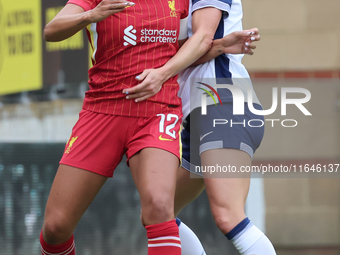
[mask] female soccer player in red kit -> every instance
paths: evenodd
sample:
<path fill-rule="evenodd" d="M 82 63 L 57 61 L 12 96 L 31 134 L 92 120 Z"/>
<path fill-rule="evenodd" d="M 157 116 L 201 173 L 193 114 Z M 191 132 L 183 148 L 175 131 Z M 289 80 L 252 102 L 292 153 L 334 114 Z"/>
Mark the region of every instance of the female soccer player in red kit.
<path fill-rule="evenodd" d="M 93 50 L 92 60 L 93 66 L 89 71 L 89 80 L 90 90 L 86 93 L 82 111 L 68 141 L 50 192 L 46 207 L 44 222 L 40 238 L 42 254 L 75 255 L 73 232 L 79 220 L 107 179 L 113 176 L 113 172 L 125 153 L 141 199 L 142 217 L 146 227 L 148 239 L 148 254 L 181 255 L 181 248 L 178 230 L 174 215 L 174 199 L 177 170 L 179 166 L 180 148 L 179 129 L 182 116 L 181 101 L 177 96 L 178 88 L 177 77 L 171 73 L 167 74 L 169 78 L 156 95 L 142 102 L 127 100 L 123 90 L 137 85 L 138 81 L 135 77 L 146 69 L 162 67 L 177 51 L 181 19 L 185 19 L 188 14 L 188 0 L 157 1 L 139 0 L 134 3 L 121 0 L 69 0 L 66 5 L 44 29 L 44 36 L 46 41 L 60 41 L 66 39 L 85 27 Z M 188 42 L 190 47 L 183 47 L 191 56 L 183 62 L 183 69 L 209 50 L 212 40 L 203 32 Z"/>
<path fill-rule="evenodd" d="M 49 195 L 46 207 L 44 222 L 40 238 L 42 254 L 75 255 L 73 232 L 79 220 L 107 179 L 113 176 L 113 172 L 125 153 L 140 197 L 142 209 L 142 218 L 147 230 L 148 242 L 148 254 L 181 255 L 181 249 L 178 230 L 174 215 L 174 200 L 177 170 L 179 166 L 180 149 L 179 128 L 182 116 L 181 101 L 177 96 L 178 88 L 177 77 L 171 77 L 192 63 L 210 49 L 213 37 L 207 31 L 214 30 L 204 25 L 181 48 L 185 53 L 183 60 L 173 71 L 164 74 L 165 82 L 162 87 L 156 88 L 155 95 L 147 100 L 140 102 L 126 99 L 126 90 L 139 84 L 137 76 L 146 69 L 162 67 L 178 51 L 178 39 L 187 38 L 180 35 L 180 23 L 188 16 L 188 0 L 163 0 L 159 1 L 137 0 L 136 4 L 122 0 L 69 0 L 67 4 L 45 28 L 44 33 L 46 41 L 60 41 L 66 39 L 85 27 L 93 50 L 92 58 L 93 66 L 89 71 L 89 80 L 90 90 L 86 93 L 82 111 L 68 141 Z"/>

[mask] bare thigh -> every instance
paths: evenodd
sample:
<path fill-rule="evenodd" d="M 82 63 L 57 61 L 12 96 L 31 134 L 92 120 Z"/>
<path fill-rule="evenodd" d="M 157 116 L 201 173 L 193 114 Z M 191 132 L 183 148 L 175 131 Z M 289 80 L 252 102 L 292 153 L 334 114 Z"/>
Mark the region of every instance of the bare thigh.
<path fill-rule="evenodd" d="M 160 223 L 174 219 L 174 201 L 176 182 L 176 176 L 179 165 L 179 159 L 173 154 L 164 150 L 155 148 L 145 148 L 133 156 L 129 161 L 132 175 L 140 196 L 142 211 L 142 222 L 146 225 L 150 225 Z"/>
<path fill-rule="evenodd" d="M 239 174 L 235 179 L 235 175 L 226 175 L 215 178 L 216 176 L 208 174 L 204 174 L 204 181 L 212 213 L 216 224 L 223 233 L 226 234 L 231 230 L 241 221 L 246 217 L 244 212 L 245 202 L 248 194 L 250 182 L 250 174 L 248 173 Z M 202 166 L 216 166 L 217 163 L 220 166 L 229 166 L 227 165 L 235 166 L 237 170 L 242 166 L 251 166 L 251 159 L 249 155 L 243 151 L 232 149 L 215 149 L 206 151 L 201 154 Z"/>
<path fill-rule="evenodd" d="M 60 165 L 52 185 L 46 207 L 43 229 L 44 238 L 46 242 L 55 245 L 60 244 L 68 240 L 71 236 L 81 217 L 95 197 L 107 179 L 108 178 L 89 171 L 84 170 L 65 165 Z"/>

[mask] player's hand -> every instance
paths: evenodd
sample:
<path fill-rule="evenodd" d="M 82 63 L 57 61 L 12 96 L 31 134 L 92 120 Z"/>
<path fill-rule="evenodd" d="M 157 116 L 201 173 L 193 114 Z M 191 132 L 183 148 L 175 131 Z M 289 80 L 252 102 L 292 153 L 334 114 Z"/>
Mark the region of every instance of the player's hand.
<path fill-rule="evenodd" d="M 90 13 L 90 19 L 92 23 L 96 23 L 105 19 L 111 15 L 122 11 L 127 7 L 133 6 L 136 4 L 135 3 L 124 0 L 103 0 L 93 9 L 89 11 Z"/>
<path fill-rule="evenodd" d="M 254 54 L 253 50 L 256 49 L 256 45 L 253 43 L 260 40 L 259 30 L 256 28 L 252 28 L 252 29 L 240 31 L 237 31 L 227 35 L 221 39 L 220 43 L 221 43 L 222 50 L 224 53 L 235 54 L 245 54 L 252 55 Z"/>
<path fill-rule="evenodd" d="M 147 98 L 151 97 L 156 94 L 161 90 L 163 84 L 167 79 L 160 69 L 161 68 L 157 69 L 148 69 L 144 70 L 144 72 L 136 77 L 137 80 L 141 82 L 141 83 L 134 87 L 126 89 L 123 90 L 123 93 L 127 94 L 126 98 L 129 99 L 133 99 L 136 101 L 134 102 L 139 102 L 147 99 Z"/>

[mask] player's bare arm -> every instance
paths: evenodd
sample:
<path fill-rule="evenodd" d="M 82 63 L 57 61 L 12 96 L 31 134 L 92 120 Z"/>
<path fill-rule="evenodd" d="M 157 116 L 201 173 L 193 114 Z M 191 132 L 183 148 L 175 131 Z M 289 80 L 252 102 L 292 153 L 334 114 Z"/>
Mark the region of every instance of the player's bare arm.
<path fill-rule="evenodd" d="M 134 3 L 123 0 L 102 0 L 94 9 L 86 11 L 81 7 L 77 5 L 73 4 L 68 4 L 58 13 L 54 19 L 45 26 L 44 33 L 44 39 L 47 41 L 55 42 L 64 40 L 72 36 L 85 27 L 89 24 L 99 22 L 116 13 L 123 11 L 126 7 L 135 5 Z"/>
<path fill-rule="evenodd" d="M 256 45 L 254 43 L 261 39 L 258 28 L 254 28 L 247 30 L 237 31 L 227 35 L 221 39 L 214 40 L 212 46 L 209 51 L 191 65 L 198 65 L 209 61 L 217 57 L 222 54 L 245 54 L 252 55 L 254 54 L 253 50 L 256 49 Z M 159 69 L 147 69 L 139 76 L 136 78 L 142 81 L 147 77 L 150 83 L 155 82 L 156 85 L 158 79 L 165 79 L 165 81 L 167 77 L 164 73 L 156 71 Z M 158 88 L 150 86 L 148 87 L 145 86 L 145 90 L 143 90 L 139 93 L 128 95 L 127 99 L 137 98 L 137 102 L 140 101 L 145 100 L 149 94 L 151 95 Z M 185 45 L 186 40 L 181 40 L 181 45 Z M 137 89 L 138 86 L 143 86 L 143 81 L 141 84 L 135 87 Z M 161 85 L 158 90 L 155 94 L 161 89 Z M 145 98 L 139 98 L 137 97 L 144 97 Z M 122 92 L 125 93 L 126 91 Z"/>
<path fill-rule="evenodd" d="M 212 48 L 203 56 L 192 65 L 197 65 L 202 64 L 211 60 L 217 57 L 222 54 L 245 54 L 252 55 L 254 54 L 253 50 L 256 49 L 256 45 L 253 43 L 260 40 L 260 37 L 258 28 L 253 28 L 248 30 L 236 31 L 227 35 L 223 38 L 214 40 Z"/>
<path fill-rule="evenodd" d="M 195 11 L 193 14 L 192 24 L 194 33 L 192 37 L 189 38 L 174 57 L 167 62 L 163 67 L 156 69 L 147 69 L 138 77 L 141 83 L 133 88 L 125 89 L 122 93 L 128 93 L 127 99 L 136 99 L 137 102 L 142 101 L 156 94 L 161 88 L 164 82 L 189 66 L 207 52 L 212 47 L 213 38 L 221 17 L 222 13 L 221 11 L 215 8 L 206 8 Z M 206 17 L 208 16 L 210 17 L 208 23 Z"/>

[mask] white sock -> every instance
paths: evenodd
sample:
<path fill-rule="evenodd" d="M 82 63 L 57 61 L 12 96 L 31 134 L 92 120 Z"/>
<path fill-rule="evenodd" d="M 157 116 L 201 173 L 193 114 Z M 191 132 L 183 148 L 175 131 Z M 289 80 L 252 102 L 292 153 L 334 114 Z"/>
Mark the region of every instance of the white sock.
<path fill-rule="evenodd" d="M 202 245 L 200 241 L 194 232 L 186 225 L 177 218 L 176 217 L 176 222 L 179 227 L 179 234 L 181 242 L 182 255 L 206 255 L 206 254 Z"/>
<path fill-rule="evenodd" d="M 234 245 L 241 255 L 276 255 L 275 249 L 270 241 L 265 234 L 250 222 L 246 227 L 231 240 Z"/>

